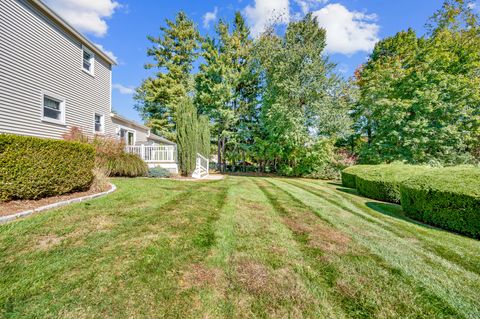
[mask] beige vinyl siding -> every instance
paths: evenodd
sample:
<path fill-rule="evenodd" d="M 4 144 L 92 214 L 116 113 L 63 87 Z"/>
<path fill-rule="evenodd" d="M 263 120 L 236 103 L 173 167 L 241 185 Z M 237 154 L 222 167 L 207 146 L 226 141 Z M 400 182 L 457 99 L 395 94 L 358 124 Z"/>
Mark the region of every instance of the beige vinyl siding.
<path fill-rule="evenodd" d="M 122 121 L 121 119 L 115 118 L 110 118 L 113 123 L 115 132 L 118 132 L 120 128 L 124 128 L 135 132 L 135 142 L 138 144 L 147 142 L 147 140 L 148 130 L 147 130 L 136 125 L 134 125 L 128 122 Z"/>
<path fill-rule="evenodd" d="M 107 135 L 113 135 L 115 131 L 110 117 L 111 95 L 111 65 L 95 54 L 94 78 L 82 70 L 82 43 L 64 30 L 55 22 L 41 13 L 33 4 L 25 0 L 0 0 L 0 132 L 52 138 L 59 138 L 73 126 L 77 126 L 83 129 L 85 133 L 94 134 L 94 113 L 103 114 L 105 121 L 105 131 Z M 43 90 L 65 98 L 65 126 L 42 121 Z"/>

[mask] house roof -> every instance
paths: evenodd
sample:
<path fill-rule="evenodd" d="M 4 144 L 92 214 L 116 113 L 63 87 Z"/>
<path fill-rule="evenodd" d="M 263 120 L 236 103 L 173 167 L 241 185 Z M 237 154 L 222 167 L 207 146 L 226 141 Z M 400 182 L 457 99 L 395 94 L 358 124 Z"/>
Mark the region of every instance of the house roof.
<path fill-rule="evenodd" d="M 147 138 L 151 140 L 154 140 L 166 144 L 174 145 L 177 144 L 163 137 L 157 135 L 150 132 L 150 128 L 144 125 L 138 123 L 132 120 L 126 118 L 115 113 L 111 113 L 110 116 L 113 118 L 125 123 L 127 123 L 135 127 L 140 128 L 146 131 L 147 131 Z"/>
<path fill-rule="evenodd" d="M 145 130 L 149 132 L 150 128 L 144 125 L 138 123 L 134 121 L 124 117 L 120 115 L 115 113 L 111 113 L 110 116 L 123 122 L 127 123 L 131 125 Z"/>
<path fill-rule="evenodd" d="M 82 42 L 82 44 L 86 46 L 96 54 L 101 57 L 111 65 L 116 65 L 116 62 L 104 52 L 100 49 L 92 42 L 89 40 L 51 9 L 40 0 L 29 0 L 29 1 L 54 21 L 57 23 L 66 31 Z"/>
<path fill-rule="evenodd" d="M 153 140 L 161 142 L 165 144 L 174 145 L 176 145 L 177 144 L 167 139 L 152 133 L 150 133 L 150 135 L 146 138 Z"/>

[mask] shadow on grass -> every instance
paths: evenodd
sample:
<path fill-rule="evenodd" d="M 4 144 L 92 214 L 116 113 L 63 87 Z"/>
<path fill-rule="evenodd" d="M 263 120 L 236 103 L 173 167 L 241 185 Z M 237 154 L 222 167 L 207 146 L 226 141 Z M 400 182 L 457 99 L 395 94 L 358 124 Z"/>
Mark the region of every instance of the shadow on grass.
<path fill-rule="evenodd" d="M 441 230 L 440 228 L 432 226 L 410 218 L 404 214 L 401 205 L 396 204 L 392 203 L 382 202 L 375 202 L 366 202 L 365 205 L 369 208 L 384 215 L 404 221 L 426 228 L 430 229 Z M 368 199 L 367 198 L 359 194 L 357 190 L 352 188 L 340 187 L 335 188 L 339 191 L 353 195 L 364 199 Z"/>
<path fill-rule="evenodd" d="M 391 203 L 379 202 L 368 202 L 364 204 L 371 209 L 376 211 L 384 215 L 398 219 L 404 221 L 426 228 L 430 229 L 441 230 L 441 229 L 421 222 L 410 218 L 405 215 L 403 211 L 401 206 L 396 204 Z"/>

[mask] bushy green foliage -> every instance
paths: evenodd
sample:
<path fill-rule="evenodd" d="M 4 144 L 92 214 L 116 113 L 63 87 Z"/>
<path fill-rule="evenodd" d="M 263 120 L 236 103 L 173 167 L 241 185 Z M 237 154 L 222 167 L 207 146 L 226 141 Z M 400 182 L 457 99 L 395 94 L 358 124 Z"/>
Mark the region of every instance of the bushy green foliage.
<path fill-rule="evenodd" d="M 411 177 L 421 173 L 432 168 L 425 166 L 419 166 L 399 164 L 388 164 L 383 165 L 367 165 L 362 167 L 364 168 L 356 173 L 355 182 L 356 187 L 359 193 L 364 196 L 373 199 L 395 203 L 400 203 L 400 186 L 403 181 Z"/>
<path fill-rule="evenodd" d="M 76 127 L 72 127 L 69 132 L 63 135 L 63 139 L 92 145 L 95 151 L 95 165 L 98 171 L 110 177 L 128 177 L 145 176 L 148 168 L 142 159 L 136 155 L 128 154 L 125 151 L 125 145 L 123 142 L 111 137 L 99 136 L 90 137 L 84 134 L 80 128 Z"/>
<path fill-rule="evenodd" d="M 134 154 L 123 153 L 105 159 L 105 168 L 108 176 L 117 177 L 137 177 L 146 176 L 148 172 L 148 168 L 145 162 L 138 156 Z"/>
<path fill-rule="evenodd" d="M 89 188 L 93 180 L 93 173 L 95 158 L 95 152 L 93 147 L 82 143 L 43 139 L 31 137 L 8 135 L 0 134 L 0 201 L 4 201 L 20 199 L 37 199 L 50 196 L 55 196 L 76 191 L 82 191 Z"/>
<path fill-rule="evenodd" d="M 363 172 L 369 168 L 369 166 L 367 165 L 354 165 L 356 166 L 351 166 L 342 170 L 341 173 L 342 185 L 346 187 L 352 188 L 356 188 L 356 184 L 355 179 L 356 181 L 356 175 L 361 172 Z"/>
<path fill-rule="evenodd" d="M 441 168 L 429 170 L 419 175 L 413 177 L 403 182 L 400 188 L 402 207 L 407 216 L 435 226 L 461 233 L 474 238 L 480 239 L 480 168 L 476 167 L 461 167 Z"/>
<path fill-rule="evenodd" d="M 365 143 L 360 157 L 363 163 L 379 163 L 399 160 L 411 163 L 428 163 L 434 161 L 449 165 L 474 161 L 480 141 L 480 120 L 478 108 L 480 104 L 480 86 L 478 69 L 480 64 L 480 27 L 472 10 L 471 1 L 449 1 L 435 14 L 430 32 L 426 36 L 418 37 L 413 29 L 400 32 L 377 43 L 368 61 L 356 73 L 357 83 L 360 89 L 360 99 L 354 111 L 357 121 L 357 129 L 368 138 L 369 143 Z"/>
<path fill-rule="evenodd" d="M 160 167 L 156 167 L 152 168 L 149 168 L 148 173 L 148 177 L 157 178 L 168 178 L 172 175 L 171 174 L 167 169 Z"/>

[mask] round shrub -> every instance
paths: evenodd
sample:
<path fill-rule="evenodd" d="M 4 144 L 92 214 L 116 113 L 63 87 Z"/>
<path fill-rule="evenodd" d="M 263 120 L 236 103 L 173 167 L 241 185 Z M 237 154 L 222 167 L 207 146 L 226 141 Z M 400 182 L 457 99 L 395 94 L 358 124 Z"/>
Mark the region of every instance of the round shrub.
<path fill-rule="evenodd" d="M 422 166 L 398 164 L 385 164 L 381 165 L 377 165 L 365 166 L 364 169 L 356 173 L 355 183 L 357 189 L 360 194 L 366 197 L 378 200 L 395 203 L 400 203 L 400 186 L 403 181 L 411 177 L 424 172 L 432 168 L 426 166 Z"/>
<path fill-rule="evenodd" d="M 108 176 L 115 177 L 133 177 L 146 176 L 148 172 L 148 168 L 145 162 L 138 156 L 134 154 L 122 153 L 117 155 L 109 157 L 104 160 L 105 164 L 104 165 Z"/>
<path fill-rule="evenodd" d="M 442 228 L 454 231 L 475 238 L 480 239 L 480 168 L 460 166 L 461 167 L 454 167 L 433 169 L 411 178 L 403 182 L 400 188 L 402 207 L 408 217 Z"/>
<path fill-rule="evenodd" d="M 93 147 L 81 143 L 22 136 L 0 134 L 0 201 L 35 199 L 52 196 L 56 196 L 72 192 L 87 190 L 93 181 L 93 171 L 95 160 L 95 152 Z"/>
<path fill-rule="evenodd" d="M 172 175 L 170 173 L 167 169 L 160 167 L 153 167 L 155 168 L 150 168 L 148 171 L 148 177 L 157 178 L 168 178 Z"/>

